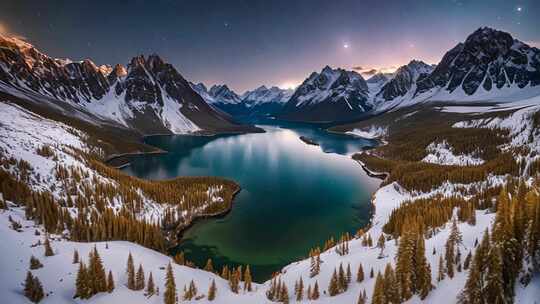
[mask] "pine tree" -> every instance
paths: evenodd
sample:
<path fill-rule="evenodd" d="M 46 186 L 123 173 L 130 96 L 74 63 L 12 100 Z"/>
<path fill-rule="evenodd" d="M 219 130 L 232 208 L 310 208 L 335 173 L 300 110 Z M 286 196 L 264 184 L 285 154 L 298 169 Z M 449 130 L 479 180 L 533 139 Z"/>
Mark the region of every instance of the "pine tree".
<path fill-rule="evenodd" d="M 107 291 L 107 284 L 106 273 L 104 268 L 99 254 L 96 247 L 94 247 L 93 251 L 90 252 L 89 256 L 88 277 L 90 281 L 89 284 L 91 291 L 91 296 L 99 292 L 103 292 Z"/>
<path fill-rule="evenodd" d="M 151 296 L 155 294 L 155 286 L 153 278 L 152 272 L 150 272 L 147 284 L 146 291 L 147 292 L 145 292 L 147 296 Z"/>
<path fill-rule="evenodd" d="M 185 265 L 185 260 L 184 253 L 182 252 L 177 253 L 174 257 L 174 261 L 179 265 Z"/>
<path fill-rule="evenodd" d="M 432 288 L 431 279 L 431 268 L 427 259 L 425 255 L 425 243 L 424 239 L 421 234 L 418 239 L 417 244 L 415 258 L 416 269 L 415 270 L 416 283 L 415 284 L 416 288 L 419 293 L 421 300 L 425 299 Z"/>
<path fill-rule="evenodd" d="M 212 264 L 212 259 L 209 258 L 207 261 L 206 266 L 205 264 L 204 270 L 210 272 L 214 272 L 213 263 Z"/>
<path fill-rule="evenodd" d="M 38 303 L 43 299 L 44 295 L 44 291 L 42 285 L 37 276 L 36 275 L 33 279 L 33 289 L 31 301 L 35 303 Z"/>
<path fill-rule="evenodd" d="M 373 266 L 370 271 L 370 278 L 373 278 L 374 276 L 374 271 Z"/>
<path fill-rule="evenodd" d="M 312 297 L 311 295 L 312 300 L 316 300 L 319 299 L 320 296 L 318 284 L 318 281 L 316 281 L 314 287 L 313 286 Z"/>
<path fill-rule="evenodd" d="M 166 276 L 165 288 L 164 297 L 164 303 L 167 304 L 176 304 L 177 302 L 176 286 L 175 281 L 174 275 L 171 264 L 169 263 L 167 267 Z"/>
<path fill-rule="evenodd" d="M 357 304 L 366 304 L 366 299 L 364 297 L 362 292 L 360 292 L 358 297 Z M 364 291 L 365 293 L 365 290 Z"/>
<path fill-rule="evenodd" d="M 30 259 L 30 267 L 28 267 L 32 270 L 38 269 L 43 267 L 43 264 L 36 258 L 32 255 Z"/>
<path fill-rule="evenodd" d="M 250 292 L 252 291 L 252 279 L 250 271 L 250 267 L 251 266 L 247 265 L 245 270 L 244 277 L 244 290 Z"/>
<path fill-rule="evenodd" d="M 297 288 L 295 288 L 296 298 L 297 301 L 301 301 L 303 299 L 304 285 L 302 277 L 301 276 L 297 285 Z"/>
<path fill-rule="evenodd" d="M 335 268 L 333 274 L 329 283 L 328 291 L 330 296 L 334 296 L 338 294 L 340 291 L 339 280 L 336 270 Z"/>
<path fill-rule="evenodd" d="M 454 251 L 454 242 L 449 238 L 446 243 L 445 248 L 446 271 L 446 272 L 450 278 L 453 278 L 454 274 L 454 258 L 455 260 Z"/>
<path fill-rule="evenodd" d="M 351 270 L 350 263 L 348 263 L 346 273 L 346 280 L 348 285 L 350 283 L 352 279 L 352 275 Z"/>
<path fill-rule="evenodd" d="M 135 270 L 134 265 L 133 258 L 131 254 L 132 253 L 129 253 L 128 258 L 126 272 L 128 277 L 127 282 L 127 288 L 132 290 L 136 290 L 135 274 Z"/>
<path fill-rule="evenodd" d="M 339 292 L 341 292 L 346 291 L 348 286 L 347 281 L 346 275 L 344 270 L 343 267 L 342 263 L 341 262 L 339 267 L 338 274 L 338 282 Z"/>
<path fill-rule="evenodd" d="M 107 292 L 111 293 L 114 290 L 115 286 L 112 271 L 109 271 L 107 279 Z"/>
<path fill-rule="evenodd" d="M 438 273 L 437 280 L 438 282 L 442 281 L 445 277 L 445 271 L 444 260 L 442 256 L 443 255 L 440 255 L 438 269 Z"/>
<path fill-rule="evenodd" d="M 469 268 L 472 256 L 472 254 L 470 250 L 464 261 L 463 267 L 466 271 Z"/>
<path fill-rule="evenodd" d="M 307 298 L 308 300 L 312 300 L 312 292 L 311 285 L 308 285 L 307 294 Z"/>
<path fill-rule="evenodd" d="M 230 275 L 228 266 L 226 264 L 224 267 L 223 265 L 221 277 L 226 280 L 228 280 Z"/>
<path fill-rule="evenodd" d="M 195 284 L 193 280 L 191 280 L 188 288 L 186 289 L 185 285 L 184 288 L 184 292 L 183 299 L 186 300 L 191 300 L 196 297 L 198 292 Z"/>
<path fill-rule="evenodd" d="M 504 287 L 503 275 L 502 264 L 502 259 L 499 248 L 495 246 L 490 252 L 488 257 L 488 261 L 486 279 L 486 303 L 506 303 Z"/>
<path fill-rule="evenodd" d="M 28 299 L 32 300 L 34 289 L 34 278 L 31 272 L 29 271 L 27 271 L 27 273 L 25 281 L 23 284 L 24 288 L 24 294 Z"/>
<path fill-rule="evenodd" d="M 358 267 L 357 274 L 357 282 L 362 282 L 364 279 L 364 273 L 363 268 L 361 262 Z"/>
<path fill-rule="evenodd" d="M 379 258 L 383 258 L 384 257 L 385 241 L 384 235 L 382 232 L 377 242 L 377 247 L 380 248 Z"/>
<path fill-rule="evenodd" d="M 471 263 L 468 277 L 463 290 L 459 297 L 459 302 L 465 304 L 473 304 L 478 303 L 479 300 L 487 298 L 487 292 L 486 288 L 487 282 L 487 272 L 489 257 L 489 253 L 491 249 L 489 233 L 486 228 L 482 242 L 478 245 Z"/>
<path fill-rule="evenodd" d="M 89 298 L 90 294 L 88 278 L 87 271 L 86 267 L 83 262 L 79 262 L 79 268 L 76 279 L 76 292 L 74 298 L 78 298 L 85 299 Z"/>
<path fill-rule="evenodd" d="M 287 288 L 285 283 L 282 283 L 281 287 L 280 296 L 280 300 L 281 302 L 286 304 L 289 303 L 289 297 Z"/>
<path fill-rule="evenodd" d="M 54 252 L 52 248 L 48 237 L 46 237 L 44 243 L 45 252 L 45 256 L 53 256 L 54 254 Z"/>
<path fill-rule="evenodd" d="M 229 275 L 229 285 L 231 289 L 232 292 L 237 293 L 239 292 L 239 286 L 240 276 L 238 272 L 238 268 L 237 270 L 233 270 Z"/>
<path fill-rule="evenodd" d="M 383 279 L 384 293 L 385 301 L 388 303 L 400 303 L 400 298 L 399 291 L 396 287 L 398 286 L 394 271 L 390 263 L 389 262 L 386 266 Z"/>
<path fill-rule="evenodd" d="M 214 279 L 213 279 L 209 288 L 208 293 L 208 299 L 209 301 L 213 301 L 214 300 L 216 296 L 217 290 L 216 284 Z"/>
<path fill-rule="evenodd" d="M 380 272 L 378 272 L 375 283 L 372 299 L 372 304 L 383 304 L 387 303 L 387 301 L 385 297 L 385 291 L 384 280 Z"/>
<path fill-rule="evenodd" d="M 140 264 L 138 270 L 136 274 L 135 285 L 135 289 L 138 290 L 143 290 L 145 287 L 145 281 L 144 272 L 142 264 Z"/>
<path fill-rule="evenodd" d="M 77 250 L 75 249 L 73 254 L 73 258 L 72 263 L 74 264 L 78 264 L 79 262 L 79 254 Z"/>
<path fill-rule="evenodd" d="M 417 226 L 416 222 L 407 222 L 406 226 L 411 228 L 409 230 L 405 231 L 402 236 L 399 243 L 396 262 L 396 273 L 398 284 L 400 287 L 400 296 L 403 301 L 410 299 L 414 292 L 414 266 L 415 248 L 417 244 Z"/>

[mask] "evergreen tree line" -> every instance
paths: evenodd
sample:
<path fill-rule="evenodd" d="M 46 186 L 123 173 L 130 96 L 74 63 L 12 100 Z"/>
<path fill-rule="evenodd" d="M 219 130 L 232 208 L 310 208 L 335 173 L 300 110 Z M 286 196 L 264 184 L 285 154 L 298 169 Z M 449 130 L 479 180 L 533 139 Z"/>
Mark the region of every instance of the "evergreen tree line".
<path fill-rule="evenodd" d="M 499 175 L 509 174 L 513 176 L 518 176 L 523 170 L 523 166 L 516 162 L 512 152 L 505 152 L 479 166 L 455 166 L 441 165 L 416 161 L 409 161 L 387 160 L 371 154 L 363 153 L 354 155 L 353 158 L 362 161 L 369 168 L 374 171 L 381 172 L 386 172 L 390 174 L 383 183 L 384 185 L 389 184 L 395 181 L 405 188 L 410 191 L 417 191 L 428 192 L 435 188 L 439 187 L 445 182 L 464 184 L 469 184 L 474 182 L 485 181 L 490 174 Z"/>
<path fill-rule="evenodd" d="M 464 289 L 460 295 L 459 300 L 462 304 L 483 303 L 510 303 L 514 300 L 516 283 L 527 285 L 531 280 L 533 275 L 537 274 L 540 269 L 540 200 L 538 192 L 538 184 L 536 180 L 534 184 L 530 189 L 525 182 L 521 182 L 517 185 L 503 189 L 497 199 L 495 222 L 490 233 L 486 230 L 481 242 L 477 247 L 470 263 L 468 278 Z"/>

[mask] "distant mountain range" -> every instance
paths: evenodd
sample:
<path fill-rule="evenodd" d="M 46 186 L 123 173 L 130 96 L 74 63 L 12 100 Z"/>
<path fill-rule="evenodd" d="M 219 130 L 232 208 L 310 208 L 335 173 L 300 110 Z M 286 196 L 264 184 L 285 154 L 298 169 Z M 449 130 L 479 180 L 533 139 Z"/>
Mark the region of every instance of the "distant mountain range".
<path fill-rule="evenodd" d="M 327 66 L 319 73 L 314 72 L 292 93 L 275 88 L 268 89 L 264 86 L 240 96 L 231 91 L 225 86 L 227 94 L 215 94 L 205 90 L 196 90 L 203 96 L 209 95 L 206 100 L 233 116 L 242 115 L 274 115 L 281 119 L 297 121 L 322 122 L 332 122 L 349 121 L 394 109 L 430 101 L 480 101 L 488 99 L 504 100 L 511 99 L 517 95 L 521 97 L 540 94 L 540 51 L 514 38 L 508 33 L 484 27 L 471 34 L 466 40 L 447 52 L 439 64 L 431 65 L 418 60 L 413 60 L 397 69 L 394 73 L 377 73 L 365 81 L 360 73 Z M 205 88 L 200 83 L 197 87 Z M 256 107 L 262 104 L 266 106 Z"/>
<path fill-rule="evenodd" d="M 240 95 L 237 94 L 225 85 L 214 85 L 208 90 L 206 86 L 202 83 L 194 84 L 192 82 L 191 86 L 196 91 L 210 104 L 229 114 L 237 117 L 258 116 L 269 116 L 274 115 L 280 112 L 284 104 L 287 102 L 294 91 L 290 90 L 281 89 L 275 86 L 268 88 L 264 85 Z"/>
<path fill-rule="evenodd" d="M 0 92 L 14 96 L 31 103 L 62 113 L 98 124 L 104 123 L 137 131 L 141 134 L 209 132 L 237 132 L 258 131 L 254 127 L 237 124 L 230 117 L 208 105 L 201 96 L 194 91 L 189 84 L 172 65 L 165 62 L 157 55 L 134 57 L 126 67 L 119 64 L 113 68 L 109 66 L 96 66 L 90 59 L 77 62 L 65 59 L 54 59 L 42 53 L 32 45 L 16 38 L 0 36 Z"/>
<path fill-rule="evenodd" d="M 510 99 L 517 96 L 540 94 L 540 50 L 515 39 L 508 33 L 484 27 L 477 30 L 446 53 L 438 65 L 430 65 L 418 60 L 413 60 L 392 73 L 377 73 L 366 81 L 359 73 L 326 66 L 319 73 L 313 71 L 295 91 L 263 86 L 239 95 L 224 84 L 208 88 L 202 83 L 195 84 L 187 81 L 169 64 L 156 55 L 134 57 L 127 66 L 97 66 L 90 60 L 75 62 L 63 59 L 55 59 L 43 54 L 26 42 L 11 37 L 0 37 L 0 91 L 36 102 L 52 104 L 64 110 L 68 108 L 86 119 L 103 120 L 136 130 L 143 134 L 168 133 L 185 133 L 202 131 L 221 132 L 233 132 L 254 131 L 253 127 L 238 124 L 230 117 L 271 116 L 286 120 L 316 122 L 332 122 L 349 121 L 394 109 L 430 101 L 473 101 Z"/>

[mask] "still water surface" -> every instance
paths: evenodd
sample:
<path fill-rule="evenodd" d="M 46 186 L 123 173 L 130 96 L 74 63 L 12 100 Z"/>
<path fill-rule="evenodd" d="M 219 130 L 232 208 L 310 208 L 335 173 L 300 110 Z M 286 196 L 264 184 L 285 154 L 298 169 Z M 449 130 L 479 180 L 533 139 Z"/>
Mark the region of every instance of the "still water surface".
<path fill-rule="evenodd" d="M 231 179 L 240 184 L 242 190 L 235 198 L 232 211 L 223 217 L 197 221 L 184 235 L 182 243 L 175 251 L 184 251 L 186 258 L 203 267 L 209 257 L 213 259 L 215 269 L 221 269 L 222 265 L 249 264 L 255 281 L 267 280 L 272 272 L 280 270 L 284 265 L 307 255 L 310 248 L 319 245 L 332 236 L 336 237 L 345 232 L 354 232 L 369 221 L 371 205 L 370 198 L 380 181 L 367 176 L 358 164 L 350 158 L 350 154 L 376 143 L 368 140 L 330 133 L 314 127 L 290 124 L 285 126 L 262 126 L 267 133 L 205 137 L 199 136 L 156 136 L 147 138 L 145 142 L 170 152 L 163 155 L 147 155 L 134 158 L 130 165 L 123 170 L 132 175 L 152 179 L 165 179 L 180 176 L 219 176 Z M 298 138 L 302 135 L 316 141 L 320 146 L 307 145 Z"/>

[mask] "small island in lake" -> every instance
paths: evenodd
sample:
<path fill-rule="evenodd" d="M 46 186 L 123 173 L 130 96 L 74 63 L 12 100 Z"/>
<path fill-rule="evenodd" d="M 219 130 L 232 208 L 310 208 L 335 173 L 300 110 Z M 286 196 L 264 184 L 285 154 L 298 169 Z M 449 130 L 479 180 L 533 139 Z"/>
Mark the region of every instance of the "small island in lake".
<path fill-rule="evenodd" d="M 319 146 L 319 144 L 313 140 L 304 136 L 303 136 L 298 137 L 304 142 L 309 145 Z"/>

